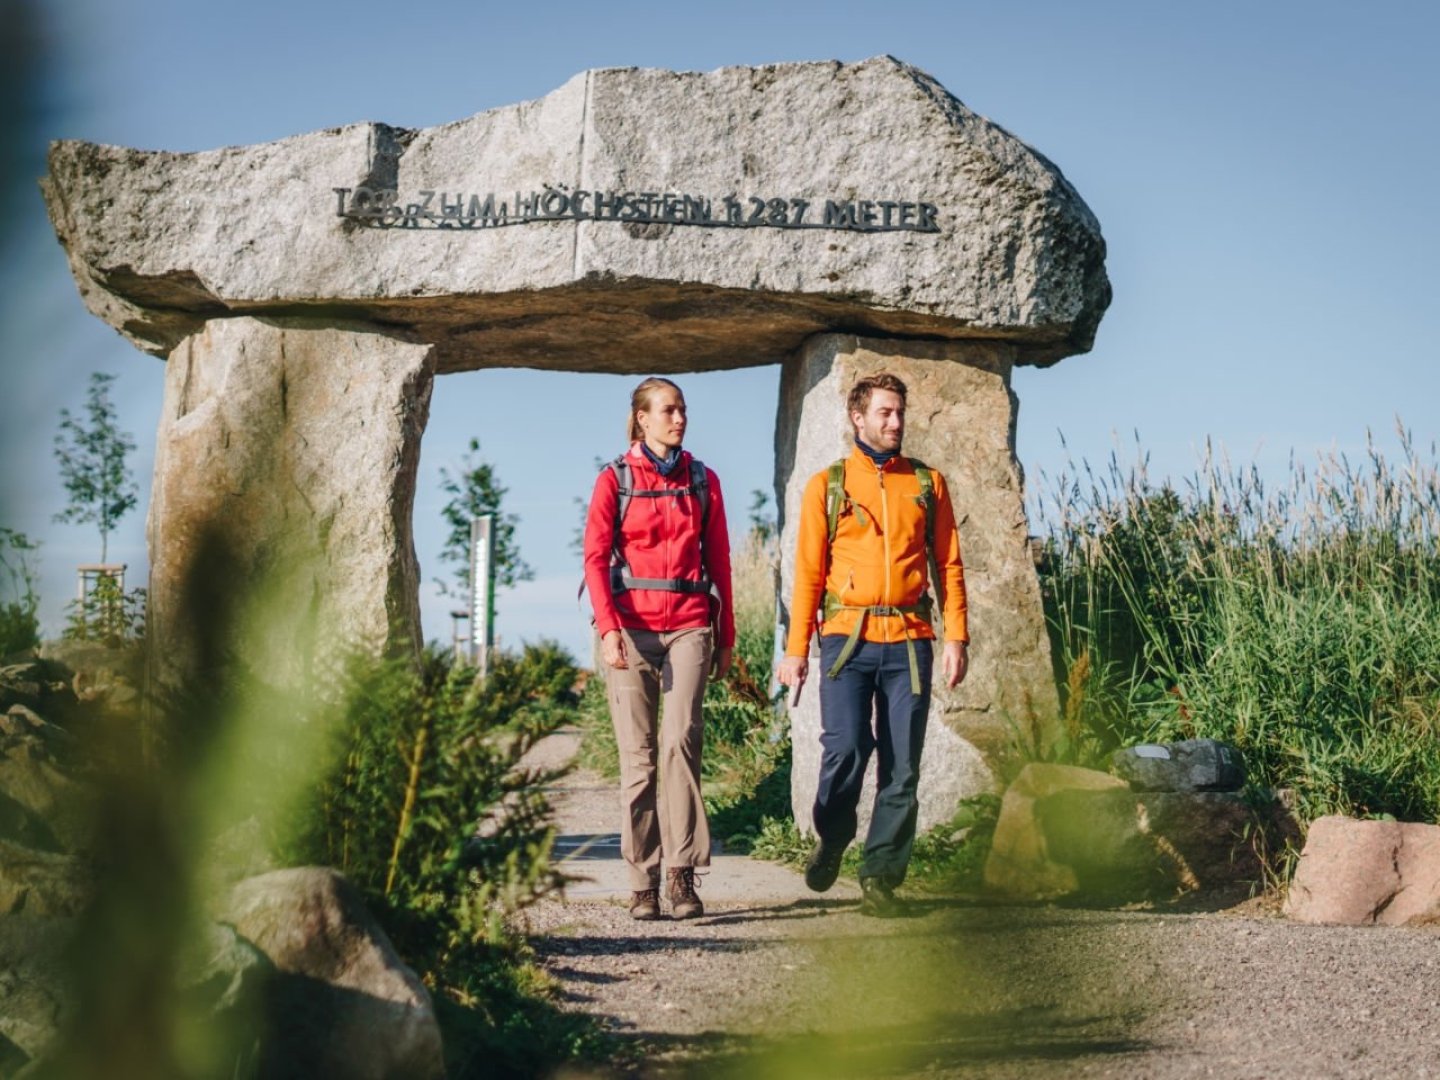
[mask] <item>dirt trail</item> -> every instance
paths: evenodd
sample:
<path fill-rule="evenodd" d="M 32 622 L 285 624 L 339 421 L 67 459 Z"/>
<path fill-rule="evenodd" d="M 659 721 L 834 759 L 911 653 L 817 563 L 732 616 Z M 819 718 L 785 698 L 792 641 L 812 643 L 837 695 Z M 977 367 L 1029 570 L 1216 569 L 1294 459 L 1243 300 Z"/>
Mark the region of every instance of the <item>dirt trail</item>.
<path fill-rule="evenodd" d="M 914 896 L 912 917 L 883 921 L 861 917 L 853 882 L 818 897 L 788 868 L 718 853 L 700 891 L 708 912 L 698 920 L 636 924 L 625 911 L 628 889 L 618 849 L 616 787 L 592 774 L 577 771 L 554 792 L 567 870 L 591 879 L 528 912 L 528 925 L 545 967 L 563 983 L 568 1004 L 600 1017 L 625 1046 L 621 1071 L 642 1076 L 1229 1077 L 1440 1077 L 1440 931 L 1306 927 L 1238 911 L 1192 914 L 985 905 L 973 899 Z M 549 761 L 565 761 L 578 743 L 574 732 L 561 732 L 536 749 Z"/>

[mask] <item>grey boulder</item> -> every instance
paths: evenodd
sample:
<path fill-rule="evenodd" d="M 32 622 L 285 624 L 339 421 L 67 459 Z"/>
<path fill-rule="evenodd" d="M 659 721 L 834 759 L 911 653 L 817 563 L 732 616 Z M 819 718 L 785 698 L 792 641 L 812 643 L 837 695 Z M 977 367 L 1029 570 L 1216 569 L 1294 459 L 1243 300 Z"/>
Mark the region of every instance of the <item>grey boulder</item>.
<path fill-rule="evenodd" d="M 1116 750 L 1112 757 L 1112 770 L 1136 791 L 1238 791 L 1244 787 L 1246 774 L 1243 758 L 1237 749 L 1214 739 L 1192 739 L 1166 744 L 1144 744 Z"/>
<path fill-rule="evenodd" d="M 216 915 L 258 948 L 276 969 L 265 1004 L 266 1034 L 261 1056 L 261 1075 L 345 1077 L 350 1080 L 425 1080 L 445 1076 L 441 1038 L 430 995 L 413 971 L 399 958 L 385 933 L 366 908 L 357 890 L 337 872 L 323 867 L 280 870 L 243 881 L 231 891 Z"/>

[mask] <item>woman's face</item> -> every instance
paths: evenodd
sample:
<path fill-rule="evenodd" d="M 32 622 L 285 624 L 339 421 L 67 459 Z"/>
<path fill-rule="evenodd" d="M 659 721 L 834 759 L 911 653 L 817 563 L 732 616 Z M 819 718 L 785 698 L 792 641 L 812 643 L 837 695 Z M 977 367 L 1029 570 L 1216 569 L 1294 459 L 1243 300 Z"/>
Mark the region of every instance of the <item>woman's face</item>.
<path fill-rule="evenodd" d="M 667 452 L 682 445 L 687 423 L 685 402 L 683 396 L 674 388 L 662 386 L 655 389 L 650 395 L 647 408 L 637 413 L 638 422 L 645 440 L 654 449 L 657 445 Z"/>

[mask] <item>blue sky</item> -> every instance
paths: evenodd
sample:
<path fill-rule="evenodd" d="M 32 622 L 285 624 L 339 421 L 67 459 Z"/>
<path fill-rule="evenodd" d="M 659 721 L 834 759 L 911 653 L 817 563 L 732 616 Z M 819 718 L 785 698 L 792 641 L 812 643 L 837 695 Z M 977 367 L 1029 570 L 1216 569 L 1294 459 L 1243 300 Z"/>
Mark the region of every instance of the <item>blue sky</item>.
<path fill-rule="evenodd" d="M 1440 138 L 1440 68 L 1432 60 L 1440 9 L 1425 3 L 950 3 L 500 4 L 438 2 L 313 4 L 267 0 L 213 7 L 188 0 L 50 0 L 46 7 L 53 64 L 39 137 L 15 148 L 15 159 L 40 172 L 45 139 L 63 137 L 178 151 L 248 143 L 369 119 L 420 128 L 547 93 L 584 68 L 629 65 L 705 71 L 722 65 L 894 55 L 932 73 L 958 98 L 1040 150 L 1064 171 L 1103 223 L 1115 296 L 1092 353 L 1017 375 L 1020 459 L 1030 475 L 1059 470 L 1069 452 L 1098 462 L 1138 432 L 1155 474 L 1189 474 L 1207 436 L 1274 475 L 1295 452 L 1360 448 L 1370 427 L 1387 446 L 1397 414 L 1426 446 L 1440 433 L 1440 366 L 1437 362 Z M 437 382 L 416 507 L 417 547 L 427 581 L 439 573 L 438 468 L 455 464 L 472 434 L 511 490 L 507 506 L 522 517 L 517 539 L 538 580 L 500 598 L 499 633 L 508 642 L 554 635 L 584 656 L 585 626 L 573 597 L 579 570 L 567 544 L 597 456 L 616 453 L 630 378 L 501 370 L 444 377 Z M 0 333 L 8 462 L 3 507 L 7 523 L 40 538 L 44 621 L 57 630 L 76 564 L 99 555 L 93 530 L 49 522 L 64 503 L 49 450 L 61 406 L 79 407 L 89 371 L 115 372 L 124 425 L 138 437 L 137 476 L 147 490 L 163 363 L 138 352 L 84 311 L 33 188 L 25 185 L 8 211 Z M 732 528 L 743 529 L 749 491 L 772 485 L 772 426 L 777 367 L 682 378 L 693 413 L 688 446 L 718 470 L 729 494 Z M 143 502 L 112 541 L 112 554 L 144 576 Z M 424 590 L 426 636 L 448 637 L 447 605 Z"/>

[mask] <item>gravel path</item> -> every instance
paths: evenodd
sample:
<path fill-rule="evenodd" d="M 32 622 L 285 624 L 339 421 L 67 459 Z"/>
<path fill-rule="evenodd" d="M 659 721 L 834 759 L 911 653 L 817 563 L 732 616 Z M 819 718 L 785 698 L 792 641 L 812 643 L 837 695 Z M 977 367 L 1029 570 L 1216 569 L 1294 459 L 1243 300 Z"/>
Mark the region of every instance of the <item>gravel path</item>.
<path fill-rule="evenodd" d="M 622 1074 L 648 1076 L 1199 1077 L 1440 1077 L 1440 932 L 1434 929 L 1342 928 L 1297 926 L 1249 905 L 1213 913 L 1093 910 L 1055 906 L 995 906 L 958 898 L 914 897 L 912 917 L 883 921 L 859 917 L 853 883 L 817 897 L 788 869 L 736 856 L 718 856 L 701 889 L 708 913 L 689 922 L 634 923 L 623 906 L 628 893 L 613 831 L 617 805 L 613 784 L 576 772 L 555 793 L 569 869 L 592 879 L 529 911 L 527 921 L 544 966 L 562 983 L 568 1005 L 597 1015 L 622 1041 Z M 536 749 L 556 761 L 573 752 L 576 736 L 567 731 Z"/>

